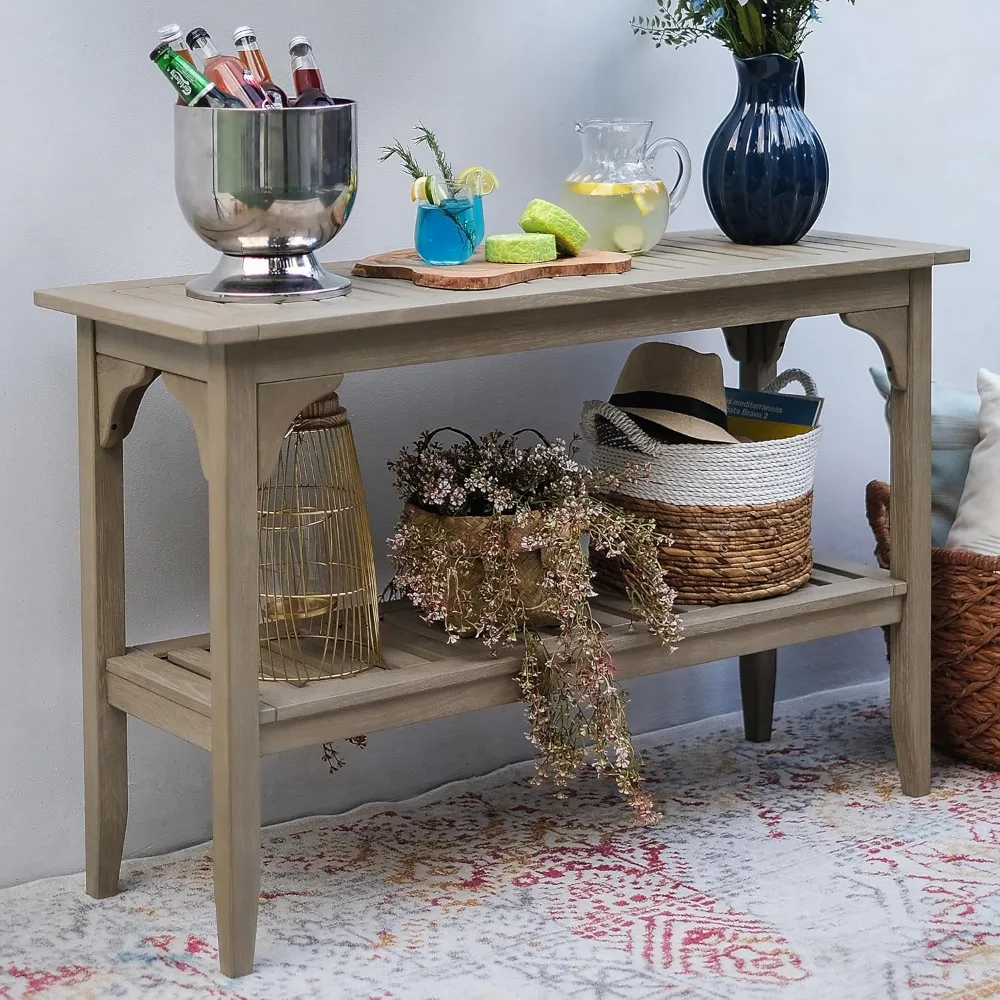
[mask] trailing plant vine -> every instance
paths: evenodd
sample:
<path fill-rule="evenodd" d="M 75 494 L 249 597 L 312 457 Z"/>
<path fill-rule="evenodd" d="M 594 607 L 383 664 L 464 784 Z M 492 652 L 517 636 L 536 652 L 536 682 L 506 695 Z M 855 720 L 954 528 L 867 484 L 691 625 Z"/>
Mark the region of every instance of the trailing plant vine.
<path fill-rule="evenodd" d="M 659 818 L 641 775 L 642 760 L 634 748 L 625 710 L 627 696 L 618 683 L 608 638 L 592 613 L 593 576 L 584 539 L 594 548 L 620 561 L 629 602 L 648 628 L 671 648 L 679 639 L 679 622 L 673 611 L 674 593 L 666 582 L 656 553 L 663 540 L 653 523 L 605 501 L 621 480 L 598 475 L 575 461 L 573 446 L 557 440 L 520 448 L 514 436 L 495 431 L 476 439 L 458 432 L 465 440 L 444 449 L 428 432 L 390 464 L 397 490 L 408 506 L 389 544 L 396 569 L 396 586 L 420 608 L 426 620 L 443 624 L 451 642 L 472 634 L 493 650 L 522 641 L 524 653 L 518 678 L 529 721 L 529 738 L 536 748 L 536 779 L 551 781 L 561 795 L 575 775 L 588 766 L 615 781 L 640 824 L 652 824 Z M 542 624 L 555 625 L 556 635 L 545 635 Z"/>

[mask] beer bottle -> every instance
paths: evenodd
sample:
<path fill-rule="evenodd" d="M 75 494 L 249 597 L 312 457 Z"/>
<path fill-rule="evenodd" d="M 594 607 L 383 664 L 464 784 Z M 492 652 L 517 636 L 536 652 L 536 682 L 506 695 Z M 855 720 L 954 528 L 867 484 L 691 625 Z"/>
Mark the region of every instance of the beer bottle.
<path fill-rule="evenodd" d="M 207 30 L 202 27 L 197 27 L 188 32 L 186 39 L 191 50 L 201 60 L 204 74 L 223 91 L 237 98 L 246 107 L 262 107 L 267 100 L 263 91 L 237 57 L 223 55 L 216 49 Z"/>
<path fill-rule="evenodd" d="M 287 95 L 271 78 L 267 64 L 258 45 L 256 33 L 252 27 L 244 25 L 236 29 L 233 36 L 238 56 L 242 64 L 253 76 L 256 82 L 270 99 L 271 106 L 284 108 L 289 106 Z"/>
<path fill-rule="evenodd" d="M 335 104 L 325 93 L 323 81 L 315 60 L 309 39 L 303 36 L 296 36 L 289 44 L 289 51 L 292 61 L 292 75 L 297 97 L 295 103 L 295 107 L 328 106 Z"/>
<path fill-rule="evenodd" d="M 188 48 L 183 39 L 182 30 L 178 24 L 169 24 L 160 28 L 158 32 L 160 42 L 169 44 L 172 49 L 193 65 L 194 61 Z M 183 106 L 185 102 L 183 97 L 178 96 L 177 103 Z"/>
<path fill-rule="evenodd" d="M 219 108 L 235 108 L 242 109 L 246 106 L 238 99 L 224 92 L 200 72 L 168 43 L 164 42 L 151 52 L 150 59 L 155 62 L 179 94 L 181 102 L 189 106 Z"/>

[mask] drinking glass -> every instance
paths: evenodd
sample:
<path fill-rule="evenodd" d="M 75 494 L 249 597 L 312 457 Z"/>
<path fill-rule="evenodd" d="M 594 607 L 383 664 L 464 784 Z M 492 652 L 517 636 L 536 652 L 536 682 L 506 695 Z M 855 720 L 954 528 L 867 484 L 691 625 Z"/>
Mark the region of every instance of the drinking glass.
<path fill-rule="evenodd" d="M 437 205 L 422 203 L 418 206 L 415 230 L 415 248 L 418 254 L 425 262 L 435 265 L 456 265 L 466 262 L 473 254 L 478 244 L 485 235 L 484 225 L 480 221 L 482 217 L 481 198 L 475 197 L 467 187 L 452 186 L 446 199 Z M 481 202 L 477 216 L 476 201 Z"/>
<path fill-rule="evenodd" d="M 474 194 L 473 198 L 474 212 L 474 222 L 477 248 L 484 242 L 486 234 L 483 201 L 483 196 L 480 194 Z"/>

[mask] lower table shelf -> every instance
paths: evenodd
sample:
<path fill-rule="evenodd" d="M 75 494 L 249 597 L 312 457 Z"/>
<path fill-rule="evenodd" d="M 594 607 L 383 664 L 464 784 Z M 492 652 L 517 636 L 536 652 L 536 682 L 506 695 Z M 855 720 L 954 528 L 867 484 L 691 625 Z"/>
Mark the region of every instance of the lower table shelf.
<path fill-rule="evenodd" d="M 448 645 L 444 631 L 426 625 L 411 606 L 403 602 L 387 606 L 382 624 L 383 666 L 349 678 L 313 682 L 301 688 L 282 682 L 260 682 L 261 754 L 267 754 L 518 701 L 519 650 L 503 650 L 494 658 L 480 642 L 469 639 Z M 631 621 L 627 602 L 616 596 L 602 595 L 591 601 L 595 615 L 607 631 L 622 680 L 900 621 L 906 585 L 876 568 L 825 559 L 817 563 L 811 582 L 793 594 L 752 603 L 717 607 L 682 608 L 683 640 L 674 652 L 667 651 L 640 623 Z M 205 635 L 137 646 L 108 661 L 108 697 L 111 705 L 210 751 L 211 747 L 211 638 Z"/>

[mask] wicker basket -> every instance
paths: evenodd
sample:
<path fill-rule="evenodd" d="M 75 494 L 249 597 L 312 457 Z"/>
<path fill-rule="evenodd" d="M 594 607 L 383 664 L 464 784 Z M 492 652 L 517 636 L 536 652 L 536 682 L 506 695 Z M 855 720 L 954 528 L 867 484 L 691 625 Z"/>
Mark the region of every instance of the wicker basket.
<path fill-rule="evenodd" d="M 1000 558 L 953 549 L 935 548 L 932 554 L 932 605 L 931 634 L 932 678 L 932 731 L 935 744 L 952 756 L 1000 771 Z M 881 567 L 888 569 L 890 549 L 890 487 L 878 481 L 869 484 L 866 493 L 867 516 L 876 539 L 876 557 Z"/>
<path fill-rule="evenodd" d="M 404 508 L 403 521 L 419 527 L 439 527 L 449 535 L 462 541 L 473 556 L 471 569 L 456 581 L 449 609 L 449 624 L 457 633 L 468 635 L 475 634 L 471 624 L 478 616 L 476 607 L 463 607 L 456 594 L 459 589 L 476 593 L 484 579 L 483 560 L 475 554 L 484 551 L 488 532 L 493 529 L 495 518 L 470 516 L 443 516 L 429 512 L 408 503 Z M 514 558 L 520 597 L 532 623 L 539 626 L 556 624 L 557 619 L 543 609 L 551 598 L 551 593 L 543 588 L 542 583 L 547 567 L 544 549 L 526 550 L 522 549 L 522 539 L 531 533 L 537 523 L 530 515 L 525 525 L 519 526 L 513 516 L 501 518 L 505 527 L 505 548 L 518 553 Z"/>
<path fill-rule="evenodd" d="M 664 444 L 647 435 L 626 413 L 607 403 L 595 401 L 585 404 L 582 421 L 584 437 L 591 443 L 595 470 L 630 477 L 612 499 L 628 509 L 655 519 L 661 532 L 674 542 L 660 549 L 661 562 L 681 604 L 720 604 L 755 600 L 789 593 L 809 581 L 812 572 L 811 523 L 814 466 L 821 432 L 818 428 L 794 437 L 770 441 L 733 444 Z M 621 589 L 621 577 L 617 564 L 595 553 L 593 559 L 599 583 Z M 816 388 L 807 374 L 796 370 L 783 373 L 768 389 L 774 391 L 798 380 L 811 395 Z"/>

